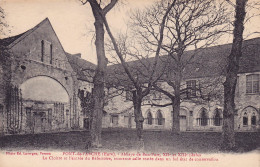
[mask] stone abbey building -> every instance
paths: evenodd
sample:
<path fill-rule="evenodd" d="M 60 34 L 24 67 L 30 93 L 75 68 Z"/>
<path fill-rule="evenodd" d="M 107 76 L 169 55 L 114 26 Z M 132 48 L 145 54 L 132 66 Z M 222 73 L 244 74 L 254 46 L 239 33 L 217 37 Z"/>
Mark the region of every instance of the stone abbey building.
<path fill-rule="evenodd" d="M 95 65 L 82 59 L 79 54 L 68 54 L 63 48 L 49 20 L 47 18 L 31 29 L 19 35 L 0 40 L 1 49 L 0 76 L 0 134 L 29 133 L 37 133 L 57 131 L 67 131 L 77 129 L 89 129 L 90 125 L 90 118 L 89 105 L 91 102 L 92 76 L 90 71 L 95 69 Z M 220 72 L 225 68 L 225 59 L 230 51 L 231 45 L 227 44 L 204 49 L 198 57 L 196 65 L 189 66 L 184 73 L 183 87 L 196 88 L 204 83 L 210 83 L 213 93 L 215 90 L 214 98 L 201 99 L 199 90 L 193 89 L 189 93 L 189 98 L 186 97 L 182 98 L 180 115 L 180 123 L 181 131 L 221 131 L 222 127 L 223 109 L 223 87 L 222 85 L 224 77 Z M 243 58 L 241 59 L 240 70 L 238 77 L 237 89 L 235 98 L 237 110 L 235 117 L 235 130 L 240 131 L 254 131 L 259 130 L 260 98 L 260 38 L 255 38 L 244 42 Z M 125 91 L 122 95 L 115 97 L 108 102 L 104 109 L 102 126 L 105 128 L 112 128 L 116 127 L 125 128 L 135 128 L 132 103 L 129 99 L 129 92 Z M 145 119 L 144 124 L 144 129 L 171 129 L 172 119 L 172 107 L 155 107 L 151 105 L 152 103 L 163 104 L 169 102 L 169 99 L 161 93 L 153 91 L 144 100 L 142 110 Z M 167 87 L 167 84 L 162 82 L 160 85 Z M 108 70 L 113 67 L 108 66 Z"/>
<path fill-rule="evenodd" d="M 72 55 L 65 52 L 49 20 L 47 18 L 31 29 L 19 35 L 1 40 L 1 46 L 5 48 L 1 55 L 0 78 L 1 78 L 0 93 L 0 117 L 1 121 L 0 129 L 1 133 L 36 133 L 52 131 L 58 131 L 74 129 L 79 129 L 82 125 L 82 118 L 78 102 L 78 91 L 80 88 L 91 91 L 89 82 L 82 83 L 80 79 L 88 82 L 89 77 L 82 77 L 73 63 L 75 59 L 79 59 L 80 54 L 76 55 Z M 84 61 L 84 65 L 88 67 L 93 67 L 96 65 Z"/>
<path fill-rule="evenodd" d="M 196 55 L 189 65 L 186 66 L 183 72 L 183 79 L 181 84 L 182 90 L 187 89 L 186 94 L 181 96 L 181 106 L 179 118 L 180 120 L 180 131 L 221 131 L 223 122 L 224 90 L 223 84 L 225 80 L 225 75 L 226 61 L 231 49 L 231 44 L 226 44 L 217 46 L 201 49 Z M 235 118 L 235 131 L 258 131 L 260 128 L 260 122 L 259 118 L 260 114 L 260 37 L 243 41 L 243 48 L 242 55 L 239 66 L 239 73 L 237 77 L 237 84 L 235 98 L 236 109 Z M 168 97 L 161 93 L 156 91 L 151 91 L 149 95 L 143 99 L 142 113 L 144 118 L 144 129 L 172 129 L 172 118 L 173 110 L 171 105 L 164 107 L 156 107 L 155 103 L 161 105 L 172 103 Z M 135 125 L 133 113 L 133 107 L 131 99 L 131 92 L 126 91 L 120 96 L 114 97 L 104 109 L 110 114 L 110 119 L 109 124 L 105 124 L 102 126 L 113 127 L 122 127 L 135 128 Z M 157 84 L 166 91 L 173 92 L 172 88 L 165 82 L 162 81 Z M 183 54 L 193 54 L 193 51 L 187 51 Z"/>

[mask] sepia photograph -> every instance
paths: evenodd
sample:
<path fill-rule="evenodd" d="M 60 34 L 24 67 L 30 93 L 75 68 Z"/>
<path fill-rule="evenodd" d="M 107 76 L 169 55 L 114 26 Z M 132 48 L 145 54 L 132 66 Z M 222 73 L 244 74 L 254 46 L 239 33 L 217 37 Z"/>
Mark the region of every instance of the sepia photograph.
<path fill-rule="evenodd" d="M 0 0 L 0 167 L 57 166 L 171 166 L 239 166 L 260 167 L 260 0 L 254 0 Z"/>

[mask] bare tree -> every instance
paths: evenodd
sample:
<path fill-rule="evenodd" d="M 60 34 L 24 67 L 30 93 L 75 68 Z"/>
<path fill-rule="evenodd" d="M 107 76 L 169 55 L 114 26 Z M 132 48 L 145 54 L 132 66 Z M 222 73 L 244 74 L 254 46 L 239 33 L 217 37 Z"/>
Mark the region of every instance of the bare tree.
<path fill-rule="evenodd" d="M 134 108 L 134 112 L 136 125 L 137 133 L 138 138 L 142 145 L 143 145 L 143 124 L 144 120 L 141 109 L 142 101 L 143 97 L 150 93 L 149 92 L 153 84 L 157 79 L 158 81 L 158 77 L 155 77 L 156 73 L 157 65 L 164 36 L 163 37 L 167 17 L 170 11 L 175 5 L 176 0 L 172 0 L 174 1 L 169 2 L 166 7 L 167 8 L 161 16 L 161 20 L 158 27 L 158 38 L 159 38 L 156 44 L 157 46 L 154 52 L 153 53 L 155 54 L 153 59 L 152 64 L 143 74 L 140 73 L 142 69 L 136 70 L 131 70 L 130 67 L 131 66 L 133 67 L 133 63 L 132 65 L 128 64 L 125 59 L 125 55 L 130 54 L 132 53 L 127 52 L 122 52 L 122 50 L 120 46 L 114 37 L 112 33 L 105 17 L 103 17 L 105 27 L 112 42 L 114 51 L 115 51 L 120 61 L 121 66 L 125 73 L 129 82 L 128 87 L 131 88 L 132 96 L 132 100 Z M 142 61 L 138 61 L 138 63 L 134 64 L 135 69 L 138 69 L 138 65 L 142 64 Z M 136 59 L 139 55 L 135 55 Z"/>
<path fill-rule="evenodd" d="M 6 21 L 6 15 L 4 10 L 1 6 L 0 9 L 0 36 L 5 35 L 4 30 L 7 26 L 8 28 L 8 25 Z"/>
<path fill-rule="evenodd" d="M 92 115 L 93 116 L 92 120 L 91 131 L 91 146 L 94 147 L 100 147 L 102 146 L 101 142 L 102 122 L 102 117 L 104 105 L 104 78 L 107 66 L 107 59 L 105 55 L 104 42 L 104 19 L 102 18 L 105 18 L 107 13 L 115 6 L 118 1 L 119 0 L 112 0 L 105 4 L 105 2 L 96 0 L 87 0 L 85 1 L 81 0 L 82 4 L 84 5 L 88 3 L 90 4 L 95 21 L 94 25 L 96 34 L 95 41 L 97 57 L 97 66 L 93 80 L 94 86 L 92 94 L 93 94 L 94 102 L 94 107 Z"/>
<path fill-rule="evenodd" d="M 0 94 L 7 95 L 6 97 L 8 97 L 8 95 L 10 95 L 13 89 L 11 88 L 14 88 L 10 85 L 11 77 L 10 70 L 11 66 L 10 64 L 12 57 L 10 54 L 10 52 L 7 47 L 8 42 L 5 40 L 0 39 Z M 8 26 L 6 19 L 6 15 L 4 10 L 1 6 L 0 8 L 0 38 L 1 38 L 6 35 L 6 29 Z M 9 100 L 10 99 L 5 98 L 1 99 L 0 97 L 0 101 L 1 103 L 6 105 L 7 106 L 2 106 L 1 105 L 2 109 L 8 108 L 7 104 Z M 17 99 L 19 99 L 18 97 Z"/>
<path fill-rule="evenodd" d="M 223 139 L 222 148 L 225 150 L 230 150 L 234 149 L 235 145 L 234 119 L 235 107 L 235 101 L 234 103 L 236 85 L 237 81 L 237 76 L 239 68 L 239 60 L 242 55 L 243 32 L 244 30 L 244 22 L 246 14 L 246 11 L 245 11 L 247 0 L 236 0 L 235 11 L 235 18 L 233 34 L 233 42 L 231 52 L 229 56 L 228 57 L 228 63 L 227 68 L 226 79 L 224 83 L 224 101 L 223 122 Z"/>
<path fill-rule="evenodd" d="M 176 5 L 172 8 L 167 17 L 164 34 L 163 33 L 164 38 L 161 47 L 165 56 L 161 58 L 167 68 L 163 71 L 164 75 L 161 79 L 165 81 L 173 90 L 165 90 L 154 84 L 154 86 L 157 90 L 162 92 L 172 100 L 172 106 L 174 111 L 172 128 L 173 132 L 180 132 L 179 115 L 182 90 L 181 92 L 181 83 L 183 79 L 183 72 L 185 68 L 191 64 L 195 56 L 204 48 L 213 44 L 220 35 L 227 30 L 228 19 L 226 9 L 222 3 L 218 3 L 218 1 L 212 0 L 185 0 L 187 1 L 177 0 Z M 136 31 L 143 39 L 143 43 L 146 44 L 149 50 L 153 50 L 157 45 L 157 41 L 159 41 L 159 34 L 156 29 L 160 24 L 160 18 L 167 9 L 166 6 L 169 1 L 162 1 L 151 9 L 149 9 L 144 12 L 136 12 L 132 20 L 132 26 L 134 26 Z M 185 50 L 194 49 L 195 50 L 186 54 Z"/>
<path fill-rule="evenodd" d="M 6 19 L 6 15 L 4 10 L 1 6 L 0 8 L 0 38 L 2 38 L 5 34 L 6 36 L 6 32 L 5 30 L 8 26 Z M 7 50 L 5 41 L 1 41 L 0 44 L 0 55 L 2 56 L 6 56 Z M 3 58 L 5 57 L 0 57 Z"/>

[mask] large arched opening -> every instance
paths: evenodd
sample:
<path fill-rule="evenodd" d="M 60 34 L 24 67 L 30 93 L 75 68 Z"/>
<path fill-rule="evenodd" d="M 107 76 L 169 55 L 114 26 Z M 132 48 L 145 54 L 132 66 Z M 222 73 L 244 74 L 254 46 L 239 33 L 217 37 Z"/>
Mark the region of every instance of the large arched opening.
<path fill-rule="evenodd" d="M 24 82 L 20 87 L 22 94 L 22 96 L 24 100 L 43 101 L 55 102 L 68 103 L 69 101 L 69 95 L 66 89 L 56 80 L 50 77 L 44 76 L 38 76 L 29 79 Z"/>
<path fill-rule="evenodd" d="M 38 76 L 29 79 L 24 82 L 20 86 L 25 114 L 26 118 L 25 123 L 26 121 L 26 131 L 32 133 L 36 133 L 49 131 L 53 129 L 63 129 L 68 127 L 69 122 L 68 122 L 70 114 L 70 100 L 69 95 L 65 87 L 56 80 L 50 77 L 46 76 Z"/>

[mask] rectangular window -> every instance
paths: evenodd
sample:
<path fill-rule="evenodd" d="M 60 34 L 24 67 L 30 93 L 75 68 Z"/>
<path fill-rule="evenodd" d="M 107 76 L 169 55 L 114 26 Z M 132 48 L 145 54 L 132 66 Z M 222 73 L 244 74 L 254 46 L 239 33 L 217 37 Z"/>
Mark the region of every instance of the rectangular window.
<path fill-rule="evenodd" d="M 243 126 L 247 126 L 248 124 L 248 118 L 247 117 L 243 117 Z"/>
<path fill-rule="evenodd" d="M 48 123 L 51 124 L 52 120 L 52 109 L 48 109 Z"/>
<path fill-rule="evenodd" d="M 113 125 L 118 125 L 118 115 L 113 115 L 112 117 L 112 121 L 111 119 Z"/>
<path fill-rule="evenodd" d="M 186 82 L 187 88 L 187 98 L 194 97 L 196 96 L 196 80 L 191 80 Z"/>
<path fill-rule="evenodd" d="M 49 62 L 51 65 L 53 62 L 53 47 L 51 42 L 44 40 L 42 40 L 41 43 L 41 61 L 44 62 Z"/>
<path fill-rule="evenodd" d="M 52 44 L 50 44 L 50 64 L 52 64 L 53 55 L 53 51 Z"/>
<path fill-rule="evenodd" d="M 256 116 L 255 115 L 251 117 L 251 124 L 252 126 L 256 126 Z"/>
<path fill-rule="evenodd" d="M 64 111 L 65 107 L 64 109 L 64 104 L 61 104 L 61 114 L 60 112 L 61 116 L 61 123 L 64 123 L 65 122 L 64 115 Z"/>
<path fill-rule="evenodd" d="M 257 74 L 253 74 L 251 75 L 247 75 L 246 78 L 246 93 L 250 94 L 254 94 L 259 93 L 259 75 Z"/>
<path fill-rule="evenodd" d="M 241 77 L 237 76 L 237 81 L 235 91 L 237 95 L 239 94 L 239 90 L 240 78 Z"/>
<path fill-rule="evenodd" d="M 3 113 L 3 105 L 0 104 L 0 114 Z"/>
<path fill-rule="evenodd" d="M 44 45 L 44 40 L 42 40 L 41 43 L 41 60 L 43 63 L 44 59 L 45 50 Z"/>
<path fill-rule="evenodd" d="M 128 116 L 124 116 L 124 123 L 127 124 L 128 124 L 129 121 L 129 117 Z"/>

